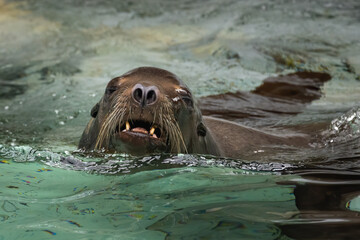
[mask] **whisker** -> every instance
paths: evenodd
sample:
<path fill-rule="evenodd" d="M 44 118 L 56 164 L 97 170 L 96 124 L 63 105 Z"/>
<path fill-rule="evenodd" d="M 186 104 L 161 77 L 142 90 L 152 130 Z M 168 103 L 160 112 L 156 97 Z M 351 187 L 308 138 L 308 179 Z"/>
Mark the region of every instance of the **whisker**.
<path fill-rule="evenodd" d="M 119 132 L 121 127 L 127 121 L 133 121 L 132 117 L 134 109 L 131 106 L 128 99 L 121 94 L 113 99 L 111 103 L 112 109 L 105 117 L 101 125 L 100 129 L 99 134 L 96 141 L 95 149 L 99 149 L 104 148 L 108 145 L 112 136 L 118 127 Z M 170 101 L 166 96 L 162 102 L 161 106 L 153 112 L 153 124 L 157 124 L 161 129 L 164 134 L 164 138 L 169 142 L 168 150 L 173 153 L 179 153 L 181 152 L 186 153 L 188 152 L 182 133 L 178 124 L 175 118 L 173 109 Z"/>
<path fill-rule="evenodd" d="M 99 149 L 107 145 L 108 145 L 111 136 L 114 131 L 116 130 L 116 126 L 120 125 L 120 127 L 123 123 L 123 119 L 128 105 L 125 97 L 120 96 L 115 98 L 114 98 L 111 105 L 112 105 L 114 110 L 105 116 L 104 120 L 100 129 L 99 135 L 98 135 L 95 147 L 95 149 Z"/>

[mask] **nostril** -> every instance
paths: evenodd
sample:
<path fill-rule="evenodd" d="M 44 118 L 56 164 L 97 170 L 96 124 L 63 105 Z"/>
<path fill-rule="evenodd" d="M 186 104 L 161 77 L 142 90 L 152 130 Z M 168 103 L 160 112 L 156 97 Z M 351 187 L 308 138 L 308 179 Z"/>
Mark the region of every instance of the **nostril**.
<path fill-rule="evenodd" d="M 138 88 L 139 89 L 135 89 L 134 93 L 134 97 L 136 101 L 141 102 L 142 98 L 142 90 Z"/>
<path fill-rule="evenodd" d="M 142 103 L 143 96 L 144 90 L 143 91 L 143 86 L 139 84 L 136 84 L 133 89 L 132 91 L 132 95 L 135 101 L 139 103 Z"/>
<path fill-rule="evenodd" d="M 147 91 L 146 100 L 146 104 L 151 104 L 155 102 L 156 102 L 157 98 L 157 95 L 155 90 L 151 89 Z"/>

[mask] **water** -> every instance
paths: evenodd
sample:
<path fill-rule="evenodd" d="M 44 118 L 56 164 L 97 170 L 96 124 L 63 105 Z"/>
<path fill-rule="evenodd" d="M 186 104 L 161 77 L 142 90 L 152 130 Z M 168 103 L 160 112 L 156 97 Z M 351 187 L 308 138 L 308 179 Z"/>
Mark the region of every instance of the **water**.
<path fill-rule="evenodd" d="M 360 209 L 359 191 L 360 135 L 360 6 L 358 1 L 206 1 L 95 1 L 0 1 L 0 183 L 0 239 L 182 239 L 240 239 L 324 239 L 359 238 L 358 213 Z M 260 149 L 246 159 L 228 159 L 197 155 L 161 155 L 134 157 L 121 154 L 112 155 L 100 153 L 86 154 L 76 151 L 78 141 L 89 118 L 89 111 L 102 95 L 106 84 L 110 79 L 138 66 L 154 66 L 172 71 L 183 79 L 198 98 L 227 92 L 250 91 L 261 84 L 264 78 L 298 71 L 309 70 L 329 73 L 333 78 L 322 87 L 323 96 L 305 107 L 300 114 L 236 119 L 239 123 L 276 132 L 300 128 L 306 132 L 316 132 L 316 140 L 310 149 L 284 148 Z"/>

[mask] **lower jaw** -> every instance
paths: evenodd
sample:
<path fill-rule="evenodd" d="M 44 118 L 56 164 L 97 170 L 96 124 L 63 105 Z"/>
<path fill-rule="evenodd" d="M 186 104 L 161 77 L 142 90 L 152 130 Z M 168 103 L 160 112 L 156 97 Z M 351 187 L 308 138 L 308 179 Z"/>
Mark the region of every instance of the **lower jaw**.
<path fill-rule="evenodd" d="M 148 136 L 140 137 L 134 137 L 117 135 L 117 136 L 112 138 L 110 142 L 110 146 L 109 147 L 117 152 L 122 153 L 127 153 L 133 155 L 143 155 L 152 153 L 156 153 L 167 152 L 167 147 L 165 143 L 161 140 L 159 139 L 153 139 Z"/>
<path fill-rule="evenodd" d="M 112 145 L 112 150 L 117 153 L 124 153 L 136 156 L 141 156 L 150 154 L 167 152 L 166 149 L 167 148 L 157 148 L 159 147 L 152 148 L 146 147 L 132 146 L 127 144 L 121 143 L 116 143 Z"/>

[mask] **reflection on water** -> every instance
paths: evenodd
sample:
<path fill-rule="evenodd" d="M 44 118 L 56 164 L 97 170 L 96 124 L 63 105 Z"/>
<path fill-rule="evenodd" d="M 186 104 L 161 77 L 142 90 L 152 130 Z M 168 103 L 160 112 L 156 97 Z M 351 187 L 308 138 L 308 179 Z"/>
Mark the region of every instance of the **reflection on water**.
<path fill-rule="evenodd" d="M 358 233 L 360 141 L 360 61 L 359 2 L 333 0 L 307 1 L 215 1 L 114 1 L 20 1 L 0 0 L 0 181 L 4 187 L 0 192 L 0 224 L 9 231 L 0 233 L 0 238 L 14 239 L 59 237 L 64 239 L 77 238 L 130 238 L 163 239 L 196 238 L 317 239 L 357 239 Z M 200 99 L 205 114 L 215 115 L 225 108 L 221 104 L 216 108 L 209 108 L 214 98 L 209 95 L 236 96 L 238 107 L 230 114 L 221 116 L 249 126 L 272 132 L 294 131 L 314 135 L 312 147 L 307 149 L 289 148 L 278 146 L 268 149 L 260 148 L 240 160 L 218 158 L 198 155 L 156 155 L 137 158 L 120 154 L 84 153 L 75 151 L 80 136 L 89 117 L 89 111 L 102 95 L 106 84 L 110 79 L 138 66 L 153 66 L 167 69 L 180 76 Z M 278 103 L 251 96 L 266 78 L 298 71 L 326 72 L 333 78 L 321 87 L 323 95 L 309 105 L 284 104 L 277 112 Z"/>
<path fill-rule="evenodd" d="M 359 222 L 359 212 L 356 212 L 357 208 L 356 203 L 352 199 L 359 195 L 360 177 L 359 172 L 355 171 L 340 171 L 317 169 L 308 169 L 305 171 L 297 171 L 295 172 L 304 178 L 293 182 L 295 186 L 294 192 L 296 205 L 299 211 L 288 219 L 280 223 L 280 227 L 286 235 L 298 239 L 307 239 L 311 238 L 322 239 L 356 239 L 360 232 L 358 228 Z"/>

